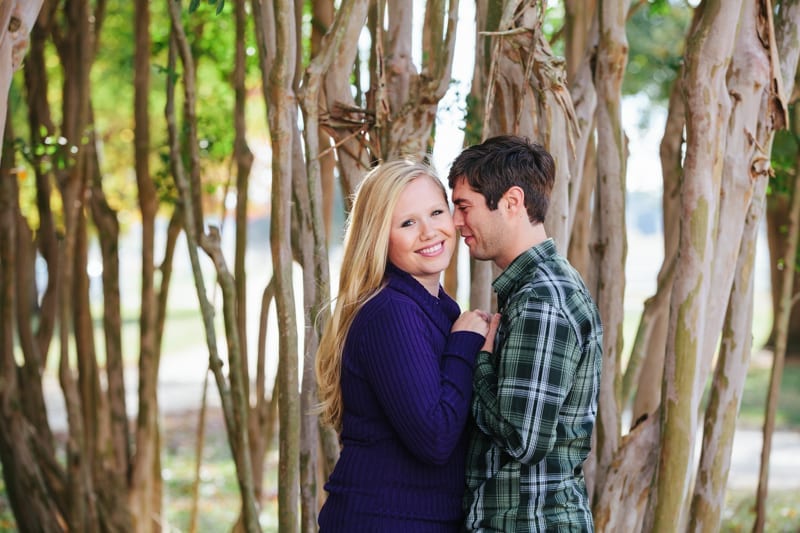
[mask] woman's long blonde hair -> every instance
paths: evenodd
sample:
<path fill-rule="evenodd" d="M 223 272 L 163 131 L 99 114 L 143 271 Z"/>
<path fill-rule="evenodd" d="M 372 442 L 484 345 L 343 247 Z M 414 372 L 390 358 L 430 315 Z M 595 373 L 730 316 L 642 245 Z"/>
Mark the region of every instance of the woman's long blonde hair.
<path fill-rule="evenodd" d="M 358 311 L 383 286 L 388 254 L 391 219 L 400 194 L 411 181 L 422 176 L 432 180 L 440 187 L 446 200 L 446 190 L 433 169 L 427 165 L 403 159 L 382 163 L 370 171 L 357 188 L 351 212 L 346 225 L 343 256 L 340 273 L 339 289 L 335 307 L 322 335 L 316 357 L 316 370 L 320 403 L 319 410 L 322 421 L 341 431 L 343 404 L 340 381 L 343 348 L 350 328 Z"/>

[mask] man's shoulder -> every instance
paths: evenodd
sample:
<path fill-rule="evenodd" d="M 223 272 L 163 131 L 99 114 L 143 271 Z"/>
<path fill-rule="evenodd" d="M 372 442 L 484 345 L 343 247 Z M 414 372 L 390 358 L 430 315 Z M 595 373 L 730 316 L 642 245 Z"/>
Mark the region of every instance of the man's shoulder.
<path fill-rule="evenodd" d="M 546 301 L 552 305 L 559 307 L 566 305 L 577 293 L 582 297 L 592 299 L 582 278 L 575 268 L 562 256 L 556 254 L 537 264 L 535 269 L 530 272 L 528 277 L 521 285 L 518 294 L 523 294 L 528 297 Z"/>

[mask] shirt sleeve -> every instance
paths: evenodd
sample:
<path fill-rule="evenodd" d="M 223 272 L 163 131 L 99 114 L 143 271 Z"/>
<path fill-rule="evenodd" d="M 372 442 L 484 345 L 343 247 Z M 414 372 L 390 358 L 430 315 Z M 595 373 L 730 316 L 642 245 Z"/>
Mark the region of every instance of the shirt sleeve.
<path fill-rule="evenodd" d="M 540 461 L 554 446 L 559 412 L 569 392 L 570 381 L 580 357 L 577 340 L 574 331 L 560 310 L 549 303 L 535 298 L 529 298 L 523 304 L 503 316 L 495 356 L 485 351 L 478 354 L 475 368 L 473 414 L 479 429 L 490 437 L 500 448 L 520 462 L 534 464 Z"/>
<path fill-rule="evenodd" d="M 364 367 L 383 410 L 405 446 L 420 460 L 433 464 L 443 464 L 448 460 L 461 436 L 467 420 L 472 394 L 472 375 L 475 356 L 483 341 L 483 336 L 472 332 L 458 332 L 449 334 L 442 354 L 436 353 L 431 335 L 431 326 L 425 323 L 429 320 L 420 310 L 414 310 L 412 306 L 392 305 L 377 309 L 365 326 L 362 341 Z"/>

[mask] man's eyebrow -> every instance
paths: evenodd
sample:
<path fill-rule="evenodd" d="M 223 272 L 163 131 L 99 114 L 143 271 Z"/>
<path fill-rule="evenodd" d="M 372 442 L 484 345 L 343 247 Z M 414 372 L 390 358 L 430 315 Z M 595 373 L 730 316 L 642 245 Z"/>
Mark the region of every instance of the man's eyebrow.
<path fill-rule="evenodd" d="M 454 204 L 457 205 L 468 203 L 469 203 L 468 200 L 467 200 L 463 198 L 454 198 L 453 201 Z"/>

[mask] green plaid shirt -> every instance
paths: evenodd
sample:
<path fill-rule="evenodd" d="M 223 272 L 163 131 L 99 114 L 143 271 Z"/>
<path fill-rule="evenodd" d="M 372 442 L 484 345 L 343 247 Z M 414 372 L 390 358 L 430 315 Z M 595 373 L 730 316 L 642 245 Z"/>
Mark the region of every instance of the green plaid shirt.
<path fill-rule="evenodd" d="M 593 522 L 585 485 L 582 466 L 590 450 L 592 432 L 596 416 L 602 355 L 602 328 L 597 308 L 579 275 L 557 251 L 552 240 L 547 240 L 520 255 L 493 283 L 502 317 L 495 341 L 494 355 L 481 351 L 476 362 L 472 411 L 473 419 L 467 463 L 466 530 L 513 532 L 593 531 Z"/>

